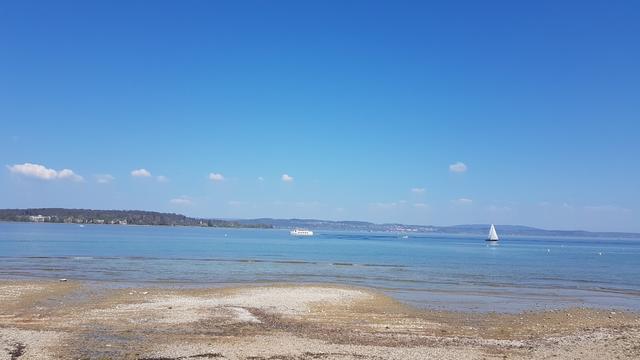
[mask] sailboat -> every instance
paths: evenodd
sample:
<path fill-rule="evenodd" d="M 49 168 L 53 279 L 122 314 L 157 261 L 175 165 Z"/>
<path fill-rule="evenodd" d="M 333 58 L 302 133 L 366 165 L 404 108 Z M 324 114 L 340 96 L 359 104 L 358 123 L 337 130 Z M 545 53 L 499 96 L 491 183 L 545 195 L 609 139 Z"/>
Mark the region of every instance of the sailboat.
<path fill-rule="evenodd" d="M 492 223 L 490 229 L 487 240 L 485 241 L 492 241 L 494 242 L 499 240 L 497 233 L 493 224 Z"/>

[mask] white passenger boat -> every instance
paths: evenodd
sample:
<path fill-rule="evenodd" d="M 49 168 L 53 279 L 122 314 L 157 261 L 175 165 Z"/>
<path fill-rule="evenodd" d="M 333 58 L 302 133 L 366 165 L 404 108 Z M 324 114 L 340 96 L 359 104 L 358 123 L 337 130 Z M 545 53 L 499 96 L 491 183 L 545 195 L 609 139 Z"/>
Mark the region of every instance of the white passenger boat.
<path fill-rule="evenodd" d="M 303 229 L 297 228 L 289 232 L 293 236 L 312 236 L 314 235 L 313 231 L 305 229 Z"/>

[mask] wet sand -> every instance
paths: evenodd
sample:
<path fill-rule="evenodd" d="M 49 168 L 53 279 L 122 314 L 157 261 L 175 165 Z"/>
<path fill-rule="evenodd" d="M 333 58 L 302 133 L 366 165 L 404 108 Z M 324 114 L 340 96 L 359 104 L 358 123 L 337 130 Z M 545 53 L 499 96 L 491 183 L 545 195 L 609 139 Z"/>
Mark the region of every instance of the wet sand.
<path fill-rule="evenodd" d="M 640 314 L 626 312 L 582 309 L 514 314 L 475 313 L 417 310 L 370 289 L 329 285 L 279 285 L 234 287 L 219 289 L 179 289 L 143 288 L 110 290 L 81 283 L 45 281 L 0 281 L 0 359 L 253 359 L 584 359 L 640 359 Z"/>

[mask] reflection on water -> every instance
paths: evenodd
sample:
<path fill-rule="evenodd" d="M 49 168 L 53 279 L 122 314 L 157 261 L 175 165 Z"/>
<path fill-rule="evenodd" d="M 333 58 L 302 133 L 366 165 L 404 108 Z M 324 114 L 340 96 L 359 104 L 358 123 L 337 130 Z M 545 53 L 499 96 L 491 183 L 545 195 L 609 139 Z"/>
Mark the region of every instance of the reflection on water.
<path fill-rule="evenodd" d="M 310 238 L 291 237 L 287 231 L 271 230 L 89 225 L 82 228 L 75 225 L 54 224 L 0 223 L 0 278 L 65 278 L 94 281 L 106 284 L 148 284 L 191 286 L 222 286 L 226 284 L 272 282 L 327 282 L 373 287 L 418 306 L 441 307 L 450 309 L 514 311 L 535 308 L 553 308 L 563 306 L 595 306 L 640 309 L 640 242 L 629 240 L 575 238 L 571 239 L 506 238 L 498 244 L 487 244 L 482 237 L 449 237 L 413 234 L 408 238 L 392 234 L 321 232 Z"/>

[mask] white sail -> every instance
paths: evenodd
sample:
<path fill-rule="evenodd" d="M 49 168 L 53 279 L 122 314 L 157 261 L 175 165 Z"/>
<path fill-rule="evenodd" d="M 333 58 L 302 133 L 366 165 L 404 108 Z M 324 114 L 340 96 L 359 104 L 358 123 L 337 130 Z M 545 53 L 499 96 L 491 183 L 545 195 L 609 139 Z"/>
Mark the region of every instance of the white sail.
<path fill-rule="evenodd" d="M 498 241 L 499 239 L 497 233 L 493 224 L 492 224 L 489 232 L 488 239 L 489 240 L 494 241 Z"/>

